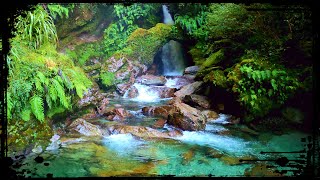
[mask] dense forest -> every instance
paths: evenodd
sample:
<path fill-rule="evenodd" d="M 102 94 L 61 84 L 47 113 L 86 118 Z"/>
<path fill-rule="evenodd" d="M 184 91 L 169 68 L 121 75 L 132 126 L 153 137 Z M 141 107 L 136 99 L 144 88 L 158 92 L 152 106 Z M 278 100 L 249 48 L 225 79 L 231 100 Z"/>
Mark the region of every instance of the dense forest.
<path fill-rule="evenodd" d="M 149 81 L 143 85 L 164 85 L 170 77 L 166 73 L 174 70 L 167 70 L 163 57 L 167 53 L 174 57 L 165 47 L 173 41 L 180 44 L 174 48 L 181 50 L 180 74 L 176 77 L 189 82 L 178 88 L 167 89 L 160 97 L 172 99 L 167 104 L 158 109 L 156 105 L 142 107 L 145 116 L 152 111 L 154 116 L 161 116 L 167 124 L 184 131 L 202 131 L 210 119 L 216 119 L 223 114 L 231 115 L 228 122 L 237 126 L 243 125 L 242 131 L 256 135 L 265 132 L 282 135 L 292 129 L 310 133 L 313 116 L 313 67 L 312 56 L 313 40 L 312 23 L 310 7 L 302 5 L 290 5 L 215 3 L 169 3 L 165 4 L 151 3 L 118 4 L 99 3 L 95 4 L 39 4 L 24 12 L 14 20 L 14 37 L 10 39 L 11 48 L 7 57 L 8 75 L 7 97 L 8 139 L 9 156 L 32 153 L 40 148 L 42 152 L 50 143 L 50 138 L 67 134 L 74 123 L 83 118 L 80 124 L 84 125 L 92 119 L 103 118 L 116 122 L 130 116 L 130 111 L 111 108 L 113 99 L 126 97 L 133 98 L 139 97 L 139 87 L 133 83 Z M 180 95 L 187 85 L 193 92 Z M 172 19 L 166 17 L 165 10 L 171 15 Z M 215 114 L 214 118 L 204 112 Z M 140 137 L 135 131 L 130 134 Z M 187 114 L 192 111 L 192 115 Z"/>

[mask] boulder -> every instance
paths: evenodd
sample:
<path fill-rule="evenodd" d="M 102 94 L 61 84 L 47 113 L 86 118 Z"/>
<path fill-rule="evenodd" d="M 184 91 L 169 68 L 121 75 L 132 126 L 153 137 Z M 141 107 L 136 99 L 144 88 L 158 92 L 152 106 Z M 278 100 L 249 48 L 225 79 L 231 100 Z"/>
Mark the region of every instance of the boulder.
<path fill-rule="evenodd" d="M 131 86 L 127 93 L 127 97 L 130 98 L 134 98 L 138 97 L 139 93 L 137 88 L 135 86 Z"/>
<path fill-rule="evenodd" d="M 151 89 L 153 92 L 157 92 L 158 95 L 159 93 L 159 97 L 162 98 L 168 98 L 173 97 L 175 92 L 176 92 L 176 88 L 171 88 L 163 86 L 153 86 L 155 87 L 151 87 Z"/>
<path fill-rule="evenodd" d="M 129 83 L 126 83 L 122 84 L 117 84 L 116 87 L 118 92 L 122 95 L 124 95 L 127 90 L 131 87 L 131 84 Z"/>
<path fill-rule="evenodd" d="M 109 130 L 114 133 L 126 134 L 129 133 L 133 135 L 144 139 L 157 138 L 169 138 L 178 136 L 182 136 L 182 133 L 178 130 L 167 131 L 163 132 L 152 128 L 141 126 L 135 126 L 119 125 L 115 125 L 111 127 L 110 126 Z"/>
<path fill-rule="evenodd" d="M 141 75 L 143 76 L 138 77 L 136 80 L 137 83 L 140 83 L 146 85 L 164 85 L 166 82 L 166 78 L 163 76 L 146 75 Z"/>
<path fill-rule="evenodd" d="M 169 114 L 172 114 L 178 110 L 173 106 L 171 105 L 163 105 L 165 106 L 161 106 L 155 107 L 151 106 L 142 108 L 142 111 L 144 115 L 155 116 L 163 117 L 163 118 L 167 119 Z"/>
<path fill-rule="evenodd" d="M 108 63 L 107 68 L 108 72 L 113 72 L 113 73 L 117 71 L 124 65 L 127 60 L 125 57 L 122 57 L 118 59 L 114 58 L 116 57 L 113 57 L 109 58 L 106 62 L 107 65 Z"/>
<path fill-rule="evenodd" d="M 175 103 L 173 106 L 178 110 L 168 116 L 168 124 L 172 125 L 179 128 L 183 130 L 188 130 L 192 131 L 201 130 L 205 129 L 206 124 L 206 120 L 204 115 L 202 115 L 201 111 L 186 104 L 182 103 Z"/>
<path fill-rule="evenodd" d="M 122 120 L 127 117 L 128 117 L 132 115 L 127 111 L 124 109 L 120 107 L 119 108 L 109 107 L 111 108 L 107 108 L 103 115 L 104 116 L 109 120 L 116 121 Z"/>
<path fill-rule="evenodd" d="M 199 106 L 205 109 L 209 109 L 211 107 L 209 99 L 205 96 L 198 95 L 194 94 L 190 94 L 192 95 L 187 95 L 183 98 L 183 102 L 190 105 L 194 107 Z"/>
<path fill-rule="evenodd" d="M 191 66 L 186 68 L 185 68 L 184 72 L 184 76 L 186 74 L 191 75 L 195 75 L 199 70 L 199 66 Z"/>
<path fill-rule="evenodd" d="M 214 111 L 210 110 L 205 110 L 201 112 L 205 117 L 207 120 L 208 121 L 209 121 L 219 118 L 219 114 Z"/>
<path fill-rule="evenodd" d="M 152 126 L 152 128 L 163 128 L 165 124 L 167 121 L 166 119 L 159 119 L 156 121 L 155 122 Z"/>
<path fill-rule="evenodd" d="M 99 104 L 101 103 L 108 104 L 108 101 L 104 99 L 106 98 L 104 94 L 100 92 L 98 85 L 96 85 L 91 88 L 85 93 L 84 94 L 83 98 L 78 101 L 77 106 L 80 109 L 91 105 L 95 106 L 99 106 L 103 104 Z"/>
<path fill-rule="evenodd" d="M 183 98 L 184 96 L 192 94 L 199 89 L 199 87 L 204 83 L 200 81 L 197 81 L 195 82 L 182 87 L 179 91 L 178 91 L 173 94 L 177 97 L 179 97 Z"/>
<path fill-rule="evenodd" d="M 69 127 L 70 129 L 78 132 L 86 136 L 101 136 L 103 135 L 101 129 L 100 131 L 99 127 L 88 122 L 81 118 L 78 118 L 69 125 Z"/>

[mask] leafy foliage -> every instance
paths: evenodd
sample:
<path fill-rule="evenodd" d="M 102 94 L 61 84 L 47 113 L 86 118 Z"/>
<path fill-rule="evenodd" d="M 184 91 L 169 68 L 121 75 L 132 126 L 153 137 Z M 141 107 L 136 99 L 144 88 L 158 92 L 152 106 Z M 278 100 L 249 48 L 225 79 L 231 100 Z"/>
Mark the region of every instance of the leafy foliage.
<path fill-rule="evenodd" d="M 36 6 L 33 12 L 27 12 L 26 17 L 19 16 L 15 25 L 15 27 L 17 30 L 15 33 L 20 36 L 22 40 L 26 40 L 27 41 L 29 46 L 35 49 L 42 45 L 43 43 L 50 42 L 57 42 L 57 38 L 58 39 L 55 26 L 51 17 L 42 7 L 43 6 Z"/>
<path fill-rule="evenodd" d="M 44 121 L 44 112 L 43 103 L 43 99 L 37 95 L 35 95 L 30 99 L 30 103 L 32 112 L 39 121 L 42 122 Z"/>
<path fill-rule="evenodd" d="M 104 41 L 103 41 L 105 48 L 106 57 L 109 57 L 117 51 L 122 49 L 126 46 L 126 41 L 132 32 L 139 28 L 140 22 L 142 20 L 147 19 L 151 17 L 152 13 L 158 7 L 151 4 L 142 4 L 136 3 L 129 6 L 126 6 L 118 4 L 114 5 L 114 12 L 116 21 L 108 26 L 108 27 L 104 32 Z"/>
<path fill-rule="evenodd" d="M 299 83 L 296 77 L 292 75 L 279 66 L 272 65 L 265 62 L 260 62 L 256 60 L 244 60 L 236 66 L 235 69 L 228 74 L 229 81 L 234 84 L 232 89 L 234 92 L 239 94 L 239 100 L 247 109 L 251 113 L 256 116 L 264 116 L 273 108 L 283 104 L 295 91 L 299 87 Z"/>
<path fill-rule="evenodd" d="M 54 18 L 52 19 L 57 19 L 59 17 L 64 18 L 62 17 L 68 18 L 69 16 L 69 12 L 73 10 L 75 6 L 75 4 L 69 4 L 65 5 L 59 4 L 51 4 L 51 3 L 47 5 L 48 11 L 49 9 L 50 15 Z"/>
<path fill-rule="evenodd" d="M 100 73 L 100 77 L 102 84 L 103 84 L 107 87 L 112 86 L 114 81 L 114 77 L 115 77 L 114 73 L 110 72 L 102 72 L 104 73 Z"/>
<path fill-rule="evenodd" d="M 32 117 L 32 115 L 41 122 L 44 122 L 48 110 L 57 107 L 62 107 L 65 109 L 70 109 L 72 104 L 71 99 L 75 97 L 75 95 L 81 97 L 86 89 L 91 86 L 91 82 L 86 76 L 82 70 L 74 66 L 74 65 L 70 58 L 56 51 L 55 40 L 49 38 L 45 41 L 41 41 L 41 46 L 30 46 L 28 42 L 30 40 L 25 34 L 17 33 L 15 38 L 11 39 L 11 43 L 12 47 L 7 60 L 10 66 L 8 81 L 9 83 L 7 96 L 8 106 L 7 112 L 9 120 L 17 120 L 21 119 L 28 122 Z M 40 18 L 50 19 L 42 7 L 37 6 L 35 11 L 29 13 L 26 18 L 30 20 L 29 25 L 26 20 L 21 17 L 18 17 L 17 28 L 23 24 L 28 25 L 30 31 L 28 31 L 31 37 L 41 37 L 46 35 L 37 34 L 40 32 L 45 34 L 47 33 L 38 30 L 35 25 L 39 26 L 44 21 Z M 36 18 L 40 13 L 42 16 Z"/>

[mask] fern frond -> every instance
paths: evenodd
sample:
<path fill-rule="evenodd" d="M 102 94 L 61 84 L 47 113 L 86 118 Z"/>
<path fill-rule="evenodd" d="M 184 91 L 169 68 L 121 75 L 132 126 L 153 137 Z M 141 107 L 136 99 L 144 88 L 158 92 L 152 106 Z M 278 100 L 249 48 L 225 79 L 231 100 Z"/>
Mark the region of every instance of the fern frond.
<path fill-rule="evenodd" d="M 61 103 L 64 107 L 69 108 L 69 104 L 66 97 L 63 86 L 57 81 L 59 80 L 53 79 L 52 80 L 53 86 L 54 86 L 60 100 L 60 105 Z"/>
<path fill-rule="evenodd" d="M 44 87 L 43 87 L 39 78 L 35 78 L 35 83 L 36 89 L 39 93 L 43 93 L 44 91 Z"/>
<path fill-rule="evenodd" d="M 49 91 L 48 92 L 51 99 L 52 99 L 55 103 L 58 97 L 58 94 L 56 90 L 54 85 L 52 84 L 50 84 L 49 87 Z"/>
<path fill-rule="evenodd" d="M 21 119 L 25 121 L 29 121 L 31 118 L 31 111 L 30 107 L 28 108 L 26 108 L 21 111 L 20 114 Z"/>
<path fill-rule="evenodd" d="M 40 82 L 48 86 L 49 82 L 49 79 L 47 78 L 46 77 L 44 74 L 39 71 L 37 73 L 37 77 L 39 78 Z"/>
<path fill-rule="evenodd" d="M 39 121 L 42 122 L 44 121 L 44 114 L 43 99 L 39 96 L 38 95 L 34 95 L 31 99 L 30 101 L 31 109 L 32 112 Z"/>

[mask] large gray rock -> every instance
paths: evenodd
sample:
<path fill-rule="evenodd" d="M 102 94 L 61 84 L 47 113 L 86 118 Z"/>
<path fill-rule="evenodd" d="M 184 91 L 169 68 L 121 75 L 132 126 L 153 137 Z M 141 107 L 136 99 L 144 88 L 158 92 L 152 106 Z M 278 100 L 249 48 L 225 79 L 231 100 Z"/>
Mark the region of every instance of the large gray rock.
<path fill-rule="evenodd" d="M 177 97 L 181 97 L 182 98 L 187 95 L 193 94 L 194 92 L 198 90 L 203 83 L 202 81 L 197 81 L 195 82 L 182 87 L 179 91 L 178 91 L 173 94 Z"/>
<path fill-rule="evenodd" d="M 205 116 L 201 113 L 201 111 L 186 104 L 178 101 L 176 101 L 172 105 L 176 111 L 173 113 L 169 114 L 167 123 L 183 130 L 187 130 L 194 131 L 201 130 L 205 129 L 206 124 L 206 120 Z"/>
<path fill-rule="evenodd" d="M 78 118 L 69 125 L 69 127 L 70 129 L 75 131 L 86 136 L 103 136 L 103 134 L 99 127 L 88 122 L 81 118 Z"/>
<path fill-rule="evenodd" d="M 166 78 L 163 76 L 146 75 L 141 75 L 143 76 L 138 77 L 136 80 L 137 83 L 140 83 L 146 85 L 164 85 L 166 82 Z"/>
<path fill-rule="evenodd" d="M 198 106 L 203 108 L 205 109 L 209 109 L 211 105 L 210 106 L 210 102 L 209 99 L 205 96 L 204 96 L 193 94 L 189 95 L 187 95 L 183 98 L 183 102 L 185 102 L 185 103 L 190 105 L 194 107 Z"/>
<path fill-rule="evenodd" d="M 149 127 L 139 126 L 135 126 L 119 125 L 115 125 L 111 127 L 110 126 L 109 131 L 115 133 L 125 134 L 129 133 L 133 135 L 144 139 L 157 138 L 169 138 L 178 136 L 182 136 L 182 135 L 181 131 L 177 130 L 165 131 L 160 131 Z"/>
<path fill-rule="evenodd" d="M 184 74 L 193 75 L 194 75 L 199 71 L 199 67 L 197 66 L 189 66 L 191 67 L 187 67 L 184 71 Z"/>
<path fill-rule="evenodd" d="M 153 86 L 152 88 L 151 86 L 151 90 L 154 92 L 158 92 L 156 93 L 158 94 L 160 98 L 168 98 L 173 97 L 175 92 L 176 92 L 176 88 L 172 88 L 164 86 Z"/>

